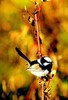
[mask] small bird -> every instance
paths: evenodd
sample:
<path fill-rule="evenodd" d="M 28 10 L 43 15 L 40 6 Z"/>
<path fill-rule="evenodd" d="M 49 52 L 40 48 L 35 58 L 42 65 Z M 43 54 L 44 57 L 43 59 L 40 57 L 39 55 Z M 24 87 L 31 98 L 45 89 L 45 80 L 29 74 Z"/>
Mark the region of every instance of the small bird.
<path fill-rule="evenodd" d="M 33 74 L 39 77 L 43 77 L 47 75 L 51 72 L 52 66 L 52 61 L 50 57 L 46 56 L 40 58 L 36 60 L 34 60 L 32 61 L 27 58 L 17 47 L 15 48 L 18 54 L 29 63 L 30 67 L 29 65 L 29 68 L 26 69 L 28 70 Z"/>

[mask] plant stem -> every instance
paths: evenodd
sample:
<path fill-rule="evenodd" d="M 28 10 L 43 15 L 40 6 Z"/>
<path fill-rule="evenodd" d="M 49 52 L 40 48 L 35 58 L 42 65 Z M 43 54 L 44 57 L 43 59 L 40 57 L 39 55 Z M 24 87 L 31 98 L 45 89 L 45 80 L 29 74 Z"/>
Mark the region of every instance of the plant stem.
<path fill-rule="evenodd" d="M 38 54 L 40 58 L 41 55 L 41 46 L 39 36 L 40 38 L 39 34 L 39 30 L 38 19 L 38 13 L 36 14 L 35 15 L 36 27 L 37 31 L 37 35 L 38 47 Z M 36 5 L 35 8 L 36 10 Z"/>
<path fill-rule="evenodd" d="M 44 100 L 44 80 L 42 83 L 42 100 Z"/>
<path fill-rule="evenodd" d="M 36 14 L 35 15 L 36 27 L 37 31 L 37 35 L 38 47 L 38 51 L 39 59 L 41 56 L 41 46 L 40 41 L 39 28 L 38 22 L 39 18 L 37 17 L 39 17 L 38 13 Z M 44 100 L 44 81 L 43 79 L 42 86 L 42 100 Z M 36 5 L 35 5 L 35 10 L 41 10 L 39 9 L 40 7 Z"/>

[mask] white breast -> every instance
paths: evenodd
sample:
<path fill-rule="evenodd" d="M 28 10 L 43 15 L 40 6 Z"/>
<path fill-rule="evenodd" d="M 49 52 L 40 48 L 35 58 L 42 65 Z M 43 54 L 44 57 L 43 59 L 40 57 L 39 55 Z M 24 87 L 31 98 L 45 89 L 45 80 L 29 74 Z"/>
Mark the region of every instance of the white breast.
<path fill-rule="evenodd" d="M 44 70 L 41 70 L 31 69 L 32 68 L 28 69 L 32 74 L 39 77 L 44 76 L 46 76 L 49 72 L 46 68 L 45 72 Z"/>

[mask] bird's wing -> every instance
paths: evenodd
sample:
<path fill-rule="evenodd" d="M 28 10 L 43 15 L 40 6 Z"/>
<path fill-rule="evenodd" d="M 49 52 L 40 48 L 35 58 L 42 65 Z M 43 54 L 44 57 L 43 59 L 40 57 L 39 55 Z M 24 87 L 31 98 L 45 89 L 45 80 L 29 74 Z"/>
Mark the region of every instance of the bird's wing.
<path fill-rule="evenodd" d="M 31 64 L 31 61 L 20 51 L 17 47 L 15 48 L 18 54 L 24 59 Z"/>

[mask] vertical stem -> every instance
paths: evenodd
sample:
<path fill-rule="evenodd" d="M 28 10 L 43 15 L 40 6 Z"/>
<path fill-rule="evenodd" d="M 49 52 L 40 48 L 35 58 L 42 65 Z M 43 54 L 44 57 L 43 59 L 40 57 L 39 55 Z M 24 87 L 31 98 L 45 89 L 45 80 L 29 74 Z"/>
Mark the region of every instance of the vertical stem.
<path fill-rule="evenodd" d="M 39 36 L 40 38 L 39 34 L 39 30 L 38 19 L 38 14 L 35 14 L 36 27 L 37 31 L 37 35 L 38 47 L 38 54 L 40 58 L 41 54 L 41 48 L 40 41 Z M 36 6 L 35 7 L 36 9 Z"/>
<path fill-rule="evenodd" d="M 40 38 L 39 33 L 39 27 L 38 22 L 39 18 L 38 17 L 38 13 L 36 14 L 35 15 L 36 27 L 37 31 L 37 35 L 38 47 L 38 54 L 40 58 L 41 56 L 41 46 L 39 36 Z M 42 100 L 44 100 L 44 80 L 42 83 Z M 35 5 L 35 9 L 37 10 L 37 5 Z"/>
<path fill-rule="evenodd" d="M 42 100 L 44 100 L 44 80 L 42 83 Z"/>

